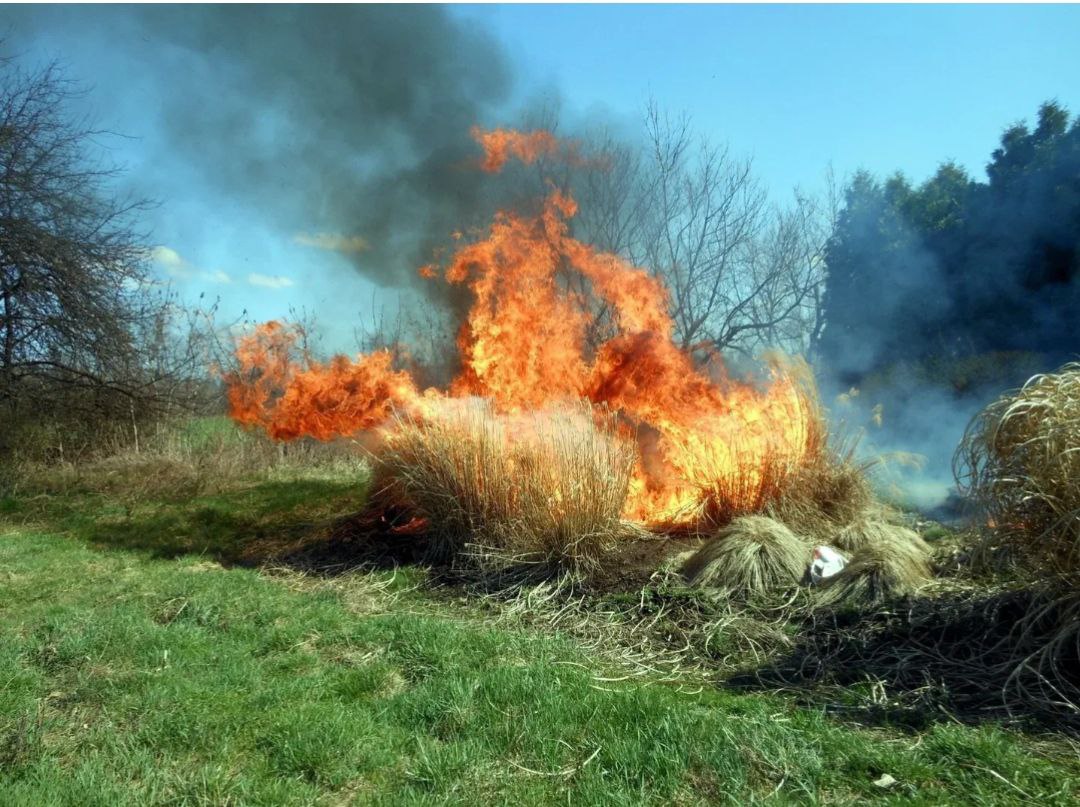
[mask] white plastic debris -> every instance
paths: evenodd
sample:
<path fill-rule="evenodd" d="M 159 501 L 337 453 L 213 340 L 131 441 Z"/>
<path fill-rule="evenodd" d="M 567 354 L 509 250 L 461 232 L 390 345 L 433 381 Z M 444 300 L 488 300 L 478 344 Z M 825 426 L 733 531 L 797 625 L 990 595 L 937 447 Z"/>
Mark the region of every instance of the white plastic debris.
<path fill-rule="evenodd" d="M 816 584 L 839 573 L 847 565 L 847 558 L 834 548 L 829 546 L 822 545 L 814 548 L 810 568 L 811 583 Z"/>

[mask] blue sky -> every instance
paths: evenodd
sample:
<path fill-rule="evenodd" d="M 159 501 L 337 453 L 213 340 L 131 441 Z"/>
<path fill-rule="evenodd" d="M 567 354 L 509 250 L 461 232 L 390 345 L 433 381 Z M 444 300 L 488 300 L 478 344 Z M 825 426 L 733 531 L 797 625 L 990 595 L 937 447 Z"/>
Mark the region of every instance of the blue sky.
<path fill-rule="evenodd" d="M 515 108 L 539 97 L 558 98 L 571 121 L 602 117 L 633 130 L 650 96 L 670 111 L 687 111 L 700 132 L 754 158 L 757 173 L 779 199 L 795 185 L 817 190 L 830 163 L 841 178 L 862 167 L 883 175 L 899 169 L 918 181 L 949 157 L 979 175 L 1005 124 L 1033 116 L 1040 102 L 1053 97 L 1080 113 L 1080 6 L 606 6 L 457 6 L 448 11 L 465 25 L 488 31 L 503 46 L 515 74 L 514 94 L 505 107 L 508 123 Z M 297 243 L 297 228 L 285 232 L 249 205 L 214 194 L 182 160 L 160 160 L 161 116 L 170 94 L 161 77 L 186 66 L 166 44 L 141 42 L 142 50 L 127 52 L 118 32 L 72 24 L 65 15 L 42 13 L 37 25 L 11 16 L 7 46 L 31 61 L 59 56 L 72 76 L 93 85 L 87 106 L 104 125 L 131 138 L 112 142 L 113 157 L 128 166 L 129 176 L 161 202 L 146 218 L 158 250 L 157 270 L 189 298 L 220 296 L 226 316 L 245 310 L 255 319 L 287 316 L 290 306 L 317 312 L 331 344 L 347 349 L 358 312 L 370 311 L 378 289 L 349 270 L 342 254 Z M 146 69 L 145 59 L 160 60 L 155 69 Z"/>
<path fill-rule="evenodd" d="M 595 105 L 619 116 L 634 116 L 651 95 L 672 109 L 689 111 L 699 129 L 754 157 L 758 174 L 778 193 L 796 184 L 814 186 L 830 161 L 841 174 L 863 167 L 882 173 L 901 169 L 916 179 L 926 178 L 943 159 L 952 158 L 979 174 L 1006 123 L 1033 116 L 1040 102 L 1056 97 L 1076 113 L 1080 106 L 1080 6 L 610 6 L 525 6 L 459 6 L 454 13 L 491 29 L 521 62 L 534 83 L 556 87 L 570 106 L 586 113 Z"/>

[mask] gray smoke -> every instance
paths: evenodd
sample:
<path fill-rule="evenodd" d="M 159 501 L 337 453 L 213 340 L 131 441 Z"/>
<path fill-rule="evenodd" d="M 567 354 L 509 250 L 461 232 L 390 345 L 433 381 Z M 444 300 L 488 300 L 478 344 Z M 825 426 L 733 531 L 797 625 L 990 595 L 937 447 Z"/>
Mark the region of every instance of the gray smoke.
<path fill-rule="evenodd" d="M 507 58 L 492 38 L 457 21 L 441 7 L 332 6 L 119 7 L 4 10 L 13 35 L 60 29 L 84 31 L 105 47 L 122 50 L 145 74 L 130 78 L 153 81 L 160 94 L 160 115 L 168 157 L 179 159 L 214 192 L 257 210 L 284 233 L 330 234 L 362 238 L 367 248 L 343 250 L 359 272 L 382 287 L 407 288 L 416 282 L 416 268 L 431 260 L 433 247 L 453 231 L 484 220 L 497 184 L 475 169 L 479 149 L 469 136 L 470 126 L 490 120 L 510 96 L 512 77 Z"/>
<path fill-rule="evenodd" d="M 508 64 L 496 44 L 483 34 L 463 28 L 438 7 L 326 6 L 199 7 L 140 9 L 140 23 L 150 35 L 190 54 L 203 80 L 186 84 L 184 95 L 169 105 L 164 119 L 172 145 L 212 182 L 281 220 L 282 226 L 363 237 L 369 248 L 352 256 L 358 270 L 382 286 L 403 287 L 414 282 L 417 267 L 430 260 L 434 242 L 479 216 L 484 179 L 472 166 L 478 152 L 468 130 L 507 98 L 511 83 Z"/>

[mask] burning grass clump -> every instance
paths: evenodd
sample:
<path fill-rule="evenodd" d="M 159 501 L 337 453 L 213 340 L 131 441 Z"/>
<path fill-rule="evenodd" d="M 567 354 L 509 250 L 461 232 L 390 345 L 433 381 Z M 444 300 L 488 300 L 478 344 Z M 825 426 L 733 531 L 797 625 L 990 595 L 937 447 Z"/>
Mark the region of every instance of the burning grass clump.
<path fill-rule="evenodd" d="M 834 531 L 836 524 L 845 524 L 873 498 L 863 467 L 851 459 L 852 452 L 836 451 L 830 445 L 828 425 L 812 372 L 806 362 L 772 354 L 768 360 L 788 388 L 791 433 L 783 434 L 762 453 L 759 445 L 744 446 L 736 440 L 729 453 L 705 454 L 697 462 L 709 483 L 700 487 L 695 522 L 700 528 L 713 529 L 724 526 L 741 516 L 767 515 L 781 521 L 802 535 L 814 537 Z"/>
<path fill-rule="evenodd" d="M 700 523 L 712 528 L 726 524 L 740 515 L 766 515 L 783 523 L 797 534 L 814 543 L 831 543 L 837 532 L 880 508 L 874 495 L 868 473 L 875 461 L 860 461 L 855 458 L 856 440 L 835 440 L 830 433 L 812 372 L 804 362 L 773 356 L 771 360 L 790 381 L 794 402 L 792 407 L 800 432 L 797 457 L 785 450 L 776 450 L 764 456 L 753 452 L 726 474 L 721 470 L 713 474 L 716 481 L 711 487 L 703 490 Z"/>
<path fill-rule="evenodd" d="M 742 516 L 720 530 L 714 538 L 702 546 L 683 566 L 682 573 L 691 585 L 723 589 L 740 596 L 753 597 L 792 587 L 801 581 L 806 571 L 809 557 L 809 545 L 781 522 L 764 516 Z"/>
<path fill-rule="evenodd" d="M 545 571 L 555 567 L 576 572 L 593 570 L 612 543 L 637 529 L 621 520 L 635 459 L 633 446 L 616 436 L 612 417 L 584 404 L 536 415 L 502 416 L 495 414 L 488 402 L 476 399 L 456 402 L 426 420 L 396 417 L 378 454 L 373 506 L 407 512 L 411 524 L 422 524 L 432 559 L 485 570 L 529 567 Z"/>

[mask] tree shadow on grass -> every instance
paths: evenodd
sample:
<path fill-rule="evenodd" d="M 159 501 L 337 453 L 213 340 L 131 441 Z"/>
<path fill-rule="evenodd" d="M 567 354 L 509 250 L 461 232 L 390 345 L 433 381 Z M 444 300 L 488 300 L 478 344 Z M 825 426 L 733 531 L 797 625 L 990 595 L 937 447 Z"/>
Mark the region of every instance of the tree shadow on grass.
<path fill-rule="evenodd" d="M 259 566 L 270 563 L 325 573 L 339 573 L 364 565 L 386 565 L 408 561 L 417 551 L 406 536 L 395 542 L 372 533 L 362 509 L 364 496 L 354 485 L 324 480 L 296 480 L 285 482 L 266 482 L 236 490 L 174 502 L 143 503 L 86 518 L 68 519 L 66 527 L 96 546 L 144 551 L 157 558 L 172 558 L 189 554 L 203 554 L 225 565 Z"/>
<path fill-rule="evenodd" d="M 886 725 L 920 730 L 942 720 L 973 724 L 989 721 L 1011 724 L 1029 730 L 1080 733 L 1080 711 L 1067 703 L 1080 693 L 1080 656 L 1076 642 L 1064 645 L 1052 664 L 1035 662 L 1032 655 L 1061 629 L 1061 615 L 1045 595 L 1028 590 L 907 600 L 873 612 L 837 612 L 808 620 L 793 651 L 761 668 L 731 677 L 725 686 L 738 690 L 783 690 L 797 695 L 800 702 L 869 725 Z"/>

